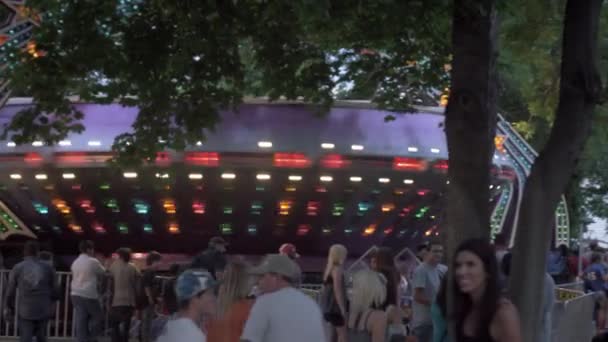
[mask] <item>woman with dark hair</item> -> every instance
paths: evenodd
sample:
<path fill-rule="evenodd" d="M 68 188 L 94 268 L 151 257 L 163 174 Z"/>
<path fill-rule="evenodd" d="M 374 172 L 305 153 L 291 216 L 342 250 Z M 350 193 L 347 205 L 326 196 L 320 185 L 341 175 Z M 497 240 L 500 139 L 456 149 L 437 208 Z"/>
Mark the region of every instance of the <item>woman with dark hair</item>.
<path fill-rule="evenodd" d="M 406 329 L 402 322 L 403 314 L 399 305 L 400 301 L 399 288 L 400 278 L 395 263 L 393 254 L 390 248 L 386 247 L 380 247 L 371 255 L 371 269 L 383 275 L 385 279 L 386 297 L 382 305 L 378 308 L 386 312 L 388 323 L 388 333 L 389 338 L 398 338 L 406 333 Z"/>
<path fill-rule="evenodd" d="M 456 251 L 453 264 L 454 279 L 450 287 L 454 297 L 454 310 L 449 316 L 456 323 L 456 342 L 518 342 L 522 341 L 519 316 L 515 307 L 509 300 L 501 296 L 498 281 L 498 269 L 494 250 L 487 241 L 480 239 L 471 239 L 462 243 Z"/>
<path fill-rule="evenodd" d="M 393 305 L 398 306 L 399 281 L 399 277 L 390 248 L 384 247 L 380 247 L 371 255 L 371 269 L 377 272 L 383 274 L 386 279 L 386 298 L 382 305 L 382 309 L 386 310 L 388 306 Z"/>

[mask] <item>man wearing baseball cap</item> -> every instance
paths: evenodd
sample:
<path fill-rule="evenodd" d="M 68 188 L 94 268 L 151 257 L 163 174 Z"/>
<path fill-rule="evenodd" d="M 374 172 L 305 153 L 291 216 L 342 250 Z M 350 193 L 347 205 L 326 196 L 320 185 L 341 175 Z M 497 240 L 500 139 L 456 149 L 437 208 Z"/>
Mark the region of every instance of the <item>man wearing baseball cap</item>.
<path fill-rule="evenodd" d="M 255 342 L 297 342 L 326 341 L 321 311 L 317 303 L 311 298 L 294 287 L 300 279 L 301 273 L 299 266 L 286 255 L 272 254 L 266 257 L 262 264 L 252 270 L 252 273 L 260 277 L 258 283 L 261 294 L 256 300 L 252 308 L 240 341 Z"/>
<path fill-rule="evenodd" d="M 210 239 L 207 249 L 195 257 L 190 268 L 195 269 L 203 269 L 209 271 L 217 280 L 223 271 L 227 263 L 226 252 L 228 243 L 221 237 L 217 236 Z"/>
<path fill-rule="evenodd" d="M 300 256 L 297 252 L 295 245 L 294 245 L 290 243 L 284 243 L 279 249 L 279 254 L 285 255 L 289 257 L 290 259 L 294 260 L 299 258 Z"/>
<path fill-rule="evenodd" d="M 204 314 L 212 314 L 215 312 L 216 302 L 215 290 L 217 283 L 209 272 L 198 270 L 187 270 L 180 275 L 176 281 L 175 290 L 179 308 L 179 311 L 176 318 L 167 322 L 162 333 L 155 342 L 206 342 L 206 337 L 200 328 L 201 320 Z"/>

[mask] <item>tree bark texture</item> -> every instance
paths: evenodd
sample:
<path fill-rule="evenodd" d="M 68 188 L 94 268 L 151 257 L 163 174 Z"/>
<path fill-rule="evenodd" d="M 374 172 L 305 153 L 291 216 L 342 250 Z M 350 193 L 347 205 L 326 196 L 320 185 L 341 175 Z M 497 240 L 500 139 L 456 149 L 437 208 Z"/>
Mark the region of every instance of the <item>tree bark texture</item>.
<path fill-rule="evenodd" d="M 602 0 L 568 0 L 565 13 L 562 47 L 561 79 L 558 105 L 554 123 L 547 143 L 533 165 L 524 190 L 514 249 L 514 268 L 510 281 L 510 293 L 520 313 L 524 342 L 535 342 L 540 329 L 543 286 L 543 279 L 546 268 L 547 253 L 553 233 L 552 225 L 556 208 L 562 194 L 566 189 L 584 147 L 585 142 L 590 133 L 594 109 L 600 98 L 602 87 L 597 67 L 598 29 Z"/>
<path fill-rule="evenodd" d="M 450 96 L 446 111 L 445 125 L 449 155 L 447 217 L 448 253 L 449 257 L 463 239 L 475 237 L 490 238 L 490 211 L 489 198 L 490 170 L 494 148 L 494 140 L 496 124 L 497 73 L 496 69 L 497 55 L 497 20 L 494 0 L 455 0 L 454 5 L 452 37 L 453 49 Z"/>
<path fill-rule="evenodd" d="M 447 246 L 448 264 L 451 265 L 451 259 L 458 244 L 468 238 L 479 237 L 490 238 L 490 212 L 489 197 L 490 171 L 494 149 L 494 139 L 496 127 L 497 74 L 496 70 L 497 52 L 497 29 L 495 0 L 454 0 L 452 36 L 453 56 L 452 65 L 450 95 L 445 115 L 445 125 L 449 156 L 447 208 Z M 448 295 L 448 311 L 453 313 L 453 298 L 451 290 Z M 449 334 L 454 339 L 455 327 L 450 319 Z M 453 283 L 453 272 L 449 272 L 449 283 Z"/>

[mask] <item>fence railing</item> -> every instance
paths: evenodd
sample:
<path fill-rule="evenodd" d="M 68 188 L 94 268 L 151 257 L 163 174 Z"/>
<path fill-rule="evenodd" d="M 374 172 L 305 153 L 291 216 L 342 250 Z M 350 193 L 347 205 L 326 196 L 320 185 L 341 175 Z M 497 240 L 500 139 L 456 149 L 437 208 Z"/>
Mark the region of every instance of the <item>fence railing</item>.
<path fill-rule="evenodd" d="M 57 272 L 57 280 L 61 295 L 54 309 L 54 314 L 49 321 L 47 332 L 47 337 L 57 340 L 69 339 L 73 339 L 75 335 L 75 327 L 72 323 L 74 312 L 70 297 L 70 287 L 72 276 L 70 272 Z M 15 338 L 19 336 L 19 324 L 17 314 L 15 309 L 8 318 L 3 312 L 0 312 L 0 338 Z M 10 270 L 0 270 L 0 297 L 3 301 L 7 290 Z M 321 286 L 316 284 L 301 284 L 302 291 L 309 295 L 317 301 L 320 292 Z M 104 313 L 104 335 L 108 335 L 108 320 L 109 296 L 106 294 L 101 296 L 100 300 Z M 158 277 L 161 283 L 161 289 L 166 289 L 165 283 L 173 278 L 168 277 Z M 13 306 L 18 309 L 18 292 Z"/>
<path fill-rule="evenodd" d="M 57 281 L 61 296 L 55 305 L 52 316 L 47 327 L 47 336 L 54 339 L 71 339 L 74 335 L 74 327 L 72 324 L 73 310 L 70 299 L 70 293 L 71 273 L 67 272 L 57 272 Z M 17 310 L 14 310 L 11 316 L 7 317 L 4 311 L 0 318 L 0 337 L 15 337 L 19 336 L 18 330 L 19 328 L 19 323 L 17 314 Z M 7 291 L 9 278 L 9 270 L 0 270 L 0 294 L 4 300 Z M 15 298 L 14 308 L 18 308 L 18 292 Z"/>
<path fill-rule="evenodd" d="M 556 286 L 561 289 L 575 290 L 578 291 L 584 291 L 584 282 L 580 281 L 578 281 L 574 282 L 561 284 L 557 284 Z"/>
<path fill-rule="evenodd" d="M 557 301 L 553 309 L 552 328 L 552 337 L 551 341 L 558 342 L 585 341 L 591 341 L 595 331 L 593 320 L 593 314 L 596 302 L 596 294 L 591 293 L 580 295 L 572 299 L 563 301 Z M 574 290 L 566 290 L 569 291 L 576 291 Z"/>

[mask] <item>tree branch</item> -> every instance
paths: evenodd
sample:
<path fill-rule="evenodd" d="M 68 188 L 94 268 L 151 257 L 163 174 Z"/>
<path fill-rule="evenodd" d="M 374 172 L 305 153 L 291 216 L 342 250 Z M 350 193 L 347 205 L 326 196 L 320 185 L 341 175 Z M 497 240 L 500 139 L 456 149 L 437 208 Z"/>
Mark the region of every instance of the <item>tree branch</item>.
<path fill-rule="evenodd" d="M 565 14 L 563 39 L 560 92 L 554 124 L 545 148 L 541 151 L 533 166 L 525 185 L 517 231 L 513 264 L 517 265 L 510 279 L 510 288 L 514 301 L 520 312 L 524 339 L 525 342 L 538 341 L 537 333 L 540 329 L 540 308 L 537 299 L 542 298 L 543 284 L 547 253 L 552 237 L 556 207 L 571 178 L 590 132 L 595 106 L 599 101 L 602 87 L 597 66 L 597 37 L 602 0 L 590 0 L 584 1 L 568 0 Z"/>

